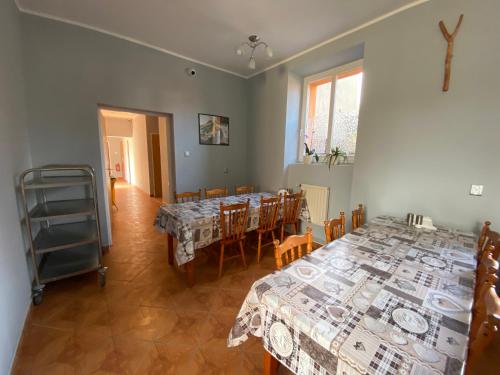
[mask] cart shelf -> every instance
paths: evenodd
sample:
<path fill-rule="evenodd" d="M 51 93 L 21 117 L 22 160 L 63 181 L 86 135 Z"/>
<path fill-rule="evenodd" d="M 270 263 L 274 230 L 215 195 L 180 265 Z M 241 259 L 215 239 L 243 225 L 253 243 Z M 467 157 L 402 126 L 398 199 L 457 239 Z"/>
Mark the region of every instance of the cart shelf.
<path fill-rule="evenodd" d="M 97 242 L 93 244 L 89 244 L 62 251 L 53 252 L 48 254 L 45 254 L 39 267 L 40 281 L 42 283 L 46 283 L 92 271 L 97 270 L 100 264 L 98 255 L 99 251 Z"/>
<path fill-rule="evenodd" d="M 71 217 L 92 215 L 95 211 L 93 199 L 77 199 L 71 200 L 52 201 L 44 203 L 40 203 L 34 207 L 30 214 L 30 217 L 33 222 L 42 221 L 53 219 L 71 218 Z"/>
<path fill-rule="evenodd" d="M 62 250 L 83 245 L 97 242 L 98 239 L 95 221 L 85 221 L 81 222 L 63 224 L 53 225 L 46 228 L 41 228 L 34 241 L 35 251 L 38 254 Z"/>
<path fill-rule="evenodd" d="M 92 181 L 91 177 L 87 176 L 45 176 L 41 177 L 37 177 L 30 181 L 25 183 L 25 189 L 32 189 L 55 188 L 66 187 L 91 185 Z"/>

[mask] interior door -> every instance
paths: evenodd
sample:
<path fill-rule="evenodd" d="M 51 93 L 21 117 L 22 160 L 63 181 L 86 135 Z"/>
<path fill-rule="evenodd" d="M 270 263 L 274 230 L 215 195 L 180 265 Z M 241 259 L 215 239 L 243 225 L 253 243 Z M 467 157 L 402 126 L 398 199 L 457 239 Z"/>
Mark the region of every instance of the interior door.
<path fill-rule="evenodd" d="M 161 162 L 160 143 L 159 134 L 152 134 L 152 145 L 153 167 L 154 193 L 154 196 L 161 198 L 162 196 L 162 179 Z"/>

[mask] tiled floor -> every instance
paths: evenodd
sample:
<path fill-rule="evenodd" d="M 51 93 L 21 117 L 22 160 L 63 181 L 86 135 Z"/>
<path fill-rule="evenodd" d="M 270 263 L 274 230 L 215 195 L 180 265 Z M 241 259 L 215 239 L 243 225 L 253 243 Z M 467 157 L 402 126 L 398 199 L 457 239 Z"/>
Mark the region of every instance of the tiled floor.
<path fill-rule="evenodd" d="M 260 265 L 255 262 L 255 241 L 248 241 L 248 270 L 244 270 L 240 262 L 227 263 L 224 276 L 218 280 L 216 260 L 206 256 L 200 256 L 197 268 L 197 284 L 193 289 L 186 288 L 182 271 L 168 266 L 164 236 L 156 232 L 152 224 L 159 203 L 134 187 L 118 183 L 117 188 L 118 209 L 113 212 L 113 247 L 105 257 L 105 262 L 109 267 L 106 288 L 98 288 L 96 275 L 92 274 L 51 284 L 46 289 L 43 305 L 32 307 L 18 353 L 13 373 L 17 375 L 100 374 L 135 374 L 139 375 L 156 374 L 261 374 L 263 348 L 257 339 L 250 340 L 240 347 L 230 349 L 226 347 L 227 336 L 244 297 L 253 281 L 270 272 L 274 267 L 274 261 L 269 247 Z M 500 341 L 487 351 L 476 374 L 500 374 Z M 288 373 L 280 368 L 280 374 Z"/>
<path fill-rule="evenodd" d="M 269 250 L 260 265 L 256 264 L 254 242 L 248 241 L 248 270 L 244 270 L 240 261 L 226 263 L 224 276 L 218 280 L 216 259 L 202 255 L 196 268 L 197 284 L 192 290 L 186 287 L 182 271 L 168 266 L 164 235 L 157 233 L 152 224 L 159 203 L 134 187 L 119 183 L 116 188 L 118 209 L 113 212 L 113 246 L 104 259 L 109 268 L 106 287 L 98 288 L 96 273 L 51 284 L 46 287 L 43 304 L 32 307 L 17 356 L 13 374 L 51 375 L 68 374 L 262 374 L 262 347 L 256 339 L 237 348 L 228 349 L 225 341 L 241 304 L 253 281 L 272 271 L 274 260 Z"/>

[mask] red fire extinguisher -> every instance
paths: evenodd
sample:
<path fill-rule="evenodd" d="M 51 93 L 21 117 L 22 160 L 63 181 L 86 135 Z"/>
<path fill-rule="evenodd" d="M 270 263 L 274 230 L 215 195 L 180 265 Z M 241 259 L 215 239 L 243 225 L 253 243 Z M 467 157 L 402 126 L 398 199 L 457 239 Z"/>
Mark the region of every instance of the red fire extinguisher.
<path fill-rule="evenodd" d="M 116 163 L 115 166 L 115 168 L 116 172 L 120 172 L 120 163 Z"/>

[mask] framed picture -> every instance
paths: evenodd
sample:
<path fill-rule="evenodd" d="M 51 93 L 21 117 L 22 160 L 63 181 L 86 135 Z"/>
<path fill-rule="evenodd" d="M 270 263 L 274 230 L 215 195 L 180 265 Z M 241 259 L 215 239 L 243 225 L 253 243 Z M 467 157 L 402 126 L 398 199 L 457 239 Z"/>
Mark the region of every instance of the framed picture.
<path fill-rule="evenodd" d="M 206 114 L 199 113 L 199 143 L 203 145 L 229 145 L 229 118 L 222 116 Z"/>

